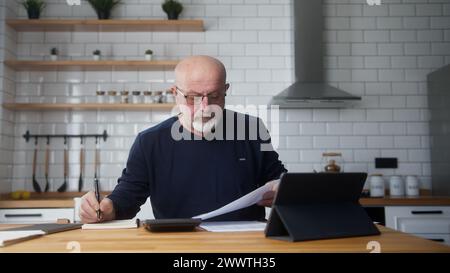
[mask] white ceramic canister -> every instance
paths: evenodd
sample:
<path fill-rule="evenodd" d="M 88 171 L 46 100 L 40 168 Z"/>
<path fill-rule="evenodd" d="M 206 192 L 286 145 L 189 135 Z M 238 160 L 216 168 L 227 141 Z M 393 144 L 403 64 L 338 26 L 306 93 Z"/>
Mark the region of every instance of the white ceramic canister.
<path fill-rule="evenodd" d="M 420 187 L 419 178 L 418 180 L 417 176 L 411 175 L 406 177 L 406 195 L 409 196 L 419 196 L 420 192 Z"/>
<path fill-rule="evenodd" d="M 384 179 L 382 175 L 375 174 L 370 177 L 370 197 L 384 197 L 385 193 L 385 183 Z"/>
<path fill-rule="evenodd" d="M 396 175 L 392 176 L 391 176 L 389 185 L 390 191 L 390 196 L 404 196 L 405 194 L 405 188 L 404 183 L 401 177 Z"/>

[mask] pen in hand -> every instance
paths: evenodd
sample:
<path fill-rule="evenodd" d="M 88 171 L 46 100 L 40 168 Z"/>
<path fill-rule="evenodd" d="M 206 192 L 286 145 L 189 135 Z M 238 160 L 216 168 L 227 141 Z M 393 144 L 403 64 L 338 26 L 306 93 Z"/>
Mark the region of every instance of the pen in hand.
<path fill-rule="evenodd" d="M 95 178 L 94 181 L 94 186 L 95 194 L 97 201 L 99 205 L 100 206 L 100 197 L 99 182 L 97 178 Z M 97 220 L 100 221 L 101 219 L 101 212 L 100 207 L 99 207 L 96 211 L 97 215 Z"/>

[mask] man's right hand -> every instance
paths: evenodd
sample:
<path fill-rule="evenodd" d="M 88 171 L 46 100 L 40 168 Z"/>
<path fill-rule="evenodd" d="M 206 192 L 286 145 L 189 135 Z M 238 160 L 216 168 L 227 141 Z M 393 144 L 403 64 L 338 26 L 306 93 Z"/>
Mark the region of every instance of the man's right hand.
<path fill-rule="evenodd" d="M 83 223 L 93 223 L 114 220 L 115 216 L 113 204 L 112 200 L 105 198 L 99 204 L 97 200 L 93 191 L 90 191 L 84 195 L 81 199 L 81 204 L 79 214 L 80 218 Z M 101 213 L 100 215 L 100 219 L 97 218 L 97 210 L 100 209 Z"/>

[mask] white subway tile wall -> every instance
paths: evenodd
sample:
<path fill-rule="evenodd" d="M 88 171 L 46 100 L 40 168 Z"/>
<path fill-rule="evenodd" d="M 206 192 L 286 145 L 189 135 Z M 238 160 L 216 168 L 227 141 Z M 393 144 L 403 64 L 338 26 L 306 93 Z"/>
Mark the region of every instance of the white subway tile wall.
<path fill-rule="evenodd" d="M 325 28 L 325 74 L 329 83 L 363 98 L 362 102 L 352 108 L 335 110 L 308 109 L 280 111 L 280 132 L 271 132 L 279 137 L 279 151 L 281 159 L 290 171 L 309 171 L 321 169 L 323 151 L 339 151 L 343 153 L 346 171 L 380 172 L 386 174 L 417 174 L 425 188 L 431 188 L 429 146 L 426 74 L 450 62 L 450 5 L 448 0 L 382 0 L 382 6 L 368 6 L 365 0 L 324 0 Z M 232 86 L 227 100 L 227 104 L 267 104 L 271 97 L 290 85 L 294 80 L 291 0 L 208 0 L 182 0 L 185 7 L 182 18 L 203 19 L 207 30 L 203 33 L 126 33 L 122 32 L 106 33 L 87 32 L 57 33 L 0 31 L 0 52 L 2 56 L 23 59 L 47 59 L 50 47 L 57 46 L 62 59 L 90 59 L 93 50 L 100 49 L 105 58 L 118 59 L 142 59 L 146 48 L 154 49 L 156 59 L 177 59 L 194 54 L 214 55 L 225 63 Z M 27 130 L 37 133 L 95 133 L 107 130 L 111 137 L 102 146 L 101 184 L 104 189 L 113 189 L 125 164 L 129 149 L 137 133 L 169 117 L 169 112 L 72 111 L 62 112 L 19 112 L 15 114 L 3 109 L 0 113 L 2 124 L 1 132 L 0 191 L 15 189 L 31 189 L 30 181 L 33 144 L 25 142 L 21 135 Z M 173 82 L 173 72 L 14 72 L 2 67 L 0 71 L 0 92 L 4 101 L 33 102 L 61 102 L 66 100 L 84 102 L 95 99 L 95 90 L 150 89 L 165 89 Z M 112 13 L 114 18 L 166 18 L 160 7 L 161 0 L 127 0 Z M 57 0 L 47 0 L 48 5 L 42 17 L 49 18 L 95 18 L 95 13 L 84 0 L 79 7 L 70 7 Z M 52 144 L 51 163 L 52 191 L 62 182 L 62 141 L 57 139 Z M 74 191 L 79 169 L 78 157 L 79 141 L 71 141 L 70 189 Z M 399 170 L 374 170 L 374 157 L 399 157 Z M 2 0 L 1 24 L 3 28 L 5 14 L 23 18 L 27 15 L 21 6 Z M 86 182 L 92 181 L 94 142 L 88 140 Z M 43 153 L 39 153 L 38 178 L 43 178 Z"/>
<path fill-rule="evenodd" d="M 13 175 L 13 158 L 20 155 L 16 155 L 14 151 L 14 113 L 0 107 L 0 192 L 9 192 L 11 188 Z M 0 62 L 6 59 L 16 57 L 16 33 L 4 24 L 6 18 L 16 17 L 16 3 L 13 1 L 0 0 Z M 15 72 L 3 66 L 3 63 L 0 67 L 0 104 L 14 99 L 15 87 Z"/>
<path fill-rule="evenodd" d="M 353 136 L 340 138 L 340 149 L 353 149 L 352 167 L 361 167 L 368 172 L 381 172 L 374 168 L 373 158 L 381 156 L 386 157 L 398 157 L 400 167 L 396 170 L 380 170 L 384 174 L 415 174 L 419 176 L 425 188 L 431 188 L 428 120 L 426 75 L 437 68 L 449 63 L 448 53 L 450 49 L 449 38 L 444 35 L 450 26 L 449 15 L 444 12 L 450 3 L 445 0 L 428 0 L 414 1 L 398 0 L 382 1 L 381 6 L 367 6 L 366 1 L 348 0 L 326 0 L 327 28 L 325 35 L 327 46 L 326 66 L 331 83 L 350 92 L 357 94 L 351 87 L 356 83 L 363 83 L 360 91 L 364 101 L 354 109 L 339 110 L 340 120 L 337 126 L 346 121 L 352 121 Z"/>

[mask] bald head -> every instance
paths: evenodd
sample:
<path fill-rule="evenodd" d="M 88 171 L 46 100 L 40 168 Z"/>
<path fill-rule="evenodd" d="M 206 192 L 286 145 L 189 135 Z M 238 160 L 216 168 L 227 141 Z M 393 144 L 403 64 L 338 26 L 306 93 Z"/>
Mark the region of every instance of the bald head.
<path fill-rule="evenodd" d="M 226 71 L 223 63 L 213 57 L 205 56 L 192 56 L 181 61 L 175 68 L 175 74 L 176 82 L 172 89 L 174 95 L 181 114 L 180 119 L 184 127 L 196 134 L 202 135 L 204 133 L 212 130 L 221 119 L 222 110 L 224 108 L 226 92 L 230 86 L 226 82 Z"/>
<path fill-rule="evenodd" d="M 205 85 L 218 84 L 223 85 L 226 81 L 226 71 L 223 63 L 216 59 L 212 57 L 208 56 L 193 56 L 187 58 L 183 60 L 176 66 L 175 71 L 176 83 L 181 86 L 192 85 Z"/>

